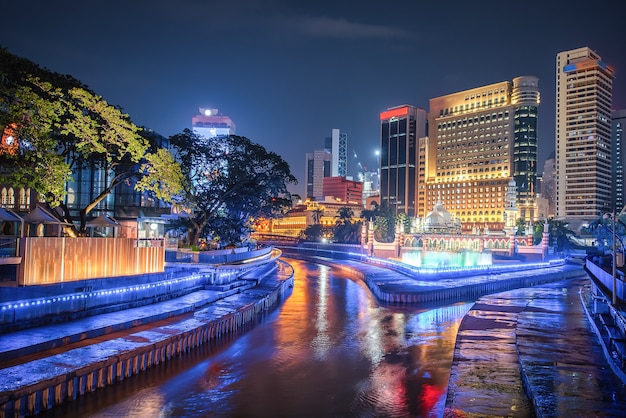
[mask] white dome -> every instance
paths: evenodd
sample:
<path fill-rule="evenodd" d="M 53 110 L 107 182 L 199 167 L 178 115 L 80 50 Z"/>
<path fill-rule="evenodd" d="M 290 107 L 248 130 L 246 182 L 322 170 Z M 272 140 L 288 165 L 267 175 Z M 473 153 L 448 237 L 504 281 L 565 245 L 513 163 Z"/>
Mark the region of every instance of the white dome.
<path fill-rule="evenodd" d="M 425 225 L 439 226 L 443 226 L 450 223 L 452 220 L 451 214 L 445 209 L 442 202 L 438 201 L 435 205 L 432 211 L 427 214 L 425 221 Z"/>

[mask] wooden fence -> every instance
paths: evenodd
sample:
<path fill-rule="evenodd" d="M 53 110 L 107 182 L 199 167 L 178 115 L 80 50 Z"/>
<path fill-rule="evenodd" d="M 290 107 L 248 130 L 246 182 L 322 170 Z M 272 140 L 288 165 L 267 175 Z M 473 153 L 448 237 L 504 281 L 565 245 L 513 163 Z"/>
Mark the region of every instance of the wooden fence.
<path fill-rule="evenodd" d="M 61 237 L 20 237 L 19 252 L 22 261 L 17 270 L 17 286 L 65 282 L 97 278 L 115 277 L 164 271 L 165 256 L 163 243 L 163 239 L 147 240 L 140 240 L 132 238 L 91 238 L 83 237 L 79 238 Z"/>

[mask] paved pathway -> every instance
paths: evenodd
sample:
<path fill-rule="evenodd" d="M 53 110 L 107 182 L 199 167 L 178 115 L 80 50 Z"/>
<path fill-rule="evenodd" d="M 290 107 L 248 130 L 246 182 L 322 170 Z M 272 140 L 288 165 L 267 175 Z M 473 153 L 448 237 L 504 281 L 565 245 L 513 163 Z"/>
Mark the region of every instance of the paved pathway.
<path fill-rule="evenodd" d="M 466 315 L 459 328 L 449 386 L 446 408 L 446 416 L 494 417 L 499 416 L 524 417 L 528 416 L 557 417 L 626 416 L 626 386 L 612 372 L 586 317 L 579 294 L 582 287 L 589 285 L 589 279 L 571 279 L 566 281 L 499 293 L 481 298 Z"/>

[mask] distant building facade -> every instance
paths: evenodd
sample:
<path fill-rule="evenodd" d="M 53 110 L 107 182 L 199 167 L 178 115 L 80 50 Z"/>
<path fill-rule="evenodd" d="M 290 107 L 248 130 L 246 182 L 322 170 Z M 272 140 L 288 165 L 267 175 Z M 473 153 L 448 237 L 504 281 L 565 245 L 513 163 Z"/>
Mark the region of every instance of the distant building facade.
<path fill-rule="evenodd" d="M 612 111 L 612 148 L 613 152 L 611 153 L 612 159 L 612 164 L 614 175 L 614 182 L 613 187 L 614 193 L 612 194 L 614 210 L 619 213 L 623 210 L 625 204 L 626 185 L 624 181 L 624 168 L 626 164 L 626 138 L 624 138 L 626 125 L 626 109 Z"/>
<path fill-rule="evenodd" d="M 611 212 L 614 204 L 612 198 L 613 176 L 611 164 L 611 118 L 613 69 L 605 64 L 596 52 L 587 47 L 557 53 L 556 59 L 556 197 L 556 219 L 589 221 L 596 218 L 604 213 Z"/>
<path fill-rule="evenodd" d="M 338 199 L 345 202 L 359 204 L 363 204 L 363 183 L 359 181 L 350 180 L 345 177 L 325 177 L 323 180 L 323 196 Z"/>
<path fill-rule="evenodd" d="M 325 149 L 332 154 L 330 177 L 347 177 L 347 144 L 348 140 L 347 133 L 342 132 L 338 129 L 332 129 L 330 137 L 325 138 Z"/>
<path fill-rule="evenodd" d="M 556 203 L 556 174 L 554 153 L 545 161 L 539 189 L 538 202 L 538 218 L 549 219 L 555 217 Z"/>
<path fill-rule="evenodd" d="M 426 169 L 426 180 L 425 207 L 434 207 L 439 200 L 455 217 L 460 219 L 466 231 L 479 226 L 494 230 L 501 230 L 505 227 L 506 195 L 511 179 L 516 183 L 518 217 L 527 221 L 534 220 L 536 216 L 535 190 L 537 163 L 537 124 L 539 99 L 538 78 L 531 76 L 522 76 L 514 79 L 430 99 L 428 139 L 424 141 Z"/>
<path fill-rule="evenodd" d="M 330 177 L 331 175 L 332 154 L 327 149 L 321 149 L 310 153 L 306 153 L 306 170 L 305 174 L 306 190 L 306 198 L 323 198 L 323 181 L 325 177 Z"/>
<path fill-rule="evenodd" d="M 287 236 L 298 237 L 308 226 L 319 223 L 326 228 L 331 228 L 335 225 L 341 209 L 346 207 L 350 209 L 354 215 L 353 221 L 360 221 L 360 216 L 364 208 L 361 203 L 353 203 L 338 201 L 335 199 L 327 198 L 319 201 L 317 200 L 308 199 L 301 204 L 295 206 L 284 217 L 270 220 L 269 233 Z"/>
<path fill-rule="evenodd" d="M 418 188 L 417 181 L 418 154 L 419 150 L 418 139 L 426 136 L 428 131 L 428 122 L 426 110 L 410 105 L 403 105 L 391 108 L 380 113 L 380 191 L 381 205 L 387 204 L 393 213 L 398 214 L 403 213 L 412 217 L 417 216 L 417 192 Z"/>
<path fill-rule="evenodd" d="M 378 173 L 378 169 L 370 171 L 365 169 L 359 173 L 359 181 L 363 183 L 362 190 L 363 188 L 363 204 L 365 204 L 368 197 L 373 196 L 378 196 L 380 192 L 380 183 Z"/>
<path fill-rule="evenodd" d="M 199 108 L 199 114 L 192 117 L 192 131 L 206 138 L 212 138 L 231 135 L 235 134 L 236 128 L 234 123 L 230 117 L 220 114 L 218 109 Z"/>

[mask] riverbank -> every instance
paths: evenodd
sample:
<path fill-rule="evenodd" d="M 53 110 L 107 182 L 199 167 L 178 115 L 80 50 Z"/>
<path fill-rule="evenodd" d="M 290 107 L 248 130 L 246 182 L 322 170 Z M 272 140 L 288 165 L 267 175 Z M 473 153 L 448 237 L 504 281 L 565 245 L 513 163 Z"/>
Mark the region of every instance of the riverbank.
<path fill-rule="evenodd" d="M 445 416 L 455 417 L 476 416 L 490 417 L 503 416 L 515 417 L 600 416 L 621 416 L 626 409 L 626 386 L 611 370 L 585 311 L 582 296 L 592 284 L 586 274 L 579 277 L 533 287 L 508 291 L 480 298 L 464 318 L 458 330 L 447 396 Z"/>
<path fill-rule="evenodd" d="M 146 306 L 82 318 L 67 324 L 59 324 L 19 331 L 3 335 L 0 356 L 0 417 L 18 417 L 35 414 L 59 404 L 144 371 L 154 365 L 171 360 L 182 353 L 213 340 L 234 332 L 255 320 L 262 313 L 275 308 L 289 293 L 294 281 L 293 272 L 287 264 L 281 262 L 275 270 L 263 277 L 257 277 L 255 287 L 239 289 L 229 286 L 215 287 L 198 291 L 170 300 Z M 118 328 L 122 333 L 101 336 L 104 330 L 108 333 Z M 131 320 L 131 328 L 126 330 L 123 324 Z M 133 327 L 142 324 L 149 324 L 139 329 Z M 70 345 L 73 341 L 80 341 L 80 344 Z M 41 347 L 42 351 L 32 347 Z"/>
<path fill-rule="evenodd" d="M 85 318 L 77 322 L 57 325 L 55 330 L 48 328 L 46 334 L 43 327 L 3 336 L 3 341 L 15 344 L 20 340 L 24 350 L 29 350 L 43 339 L 56 350 L 41 354 L 40 359 L 14 349 L 9 357 L 9 346 L 0 355 L 4 363 L 0 365 L 0 416 L 20 416 L 37 413 L 66 400 L 72 400 L 83 394 L 116 382 L 176 356 L 180 353 L 241 328 L 266 310 L 276 307 L 289 293 L 294 281 L 293 273 L 289 276 L 289 265 L 280 261 L 280 269 L 264 278 L 252 278 L 256 285 L 237 288 L 230 285 L 206 289 L 153 305 Z M 483 292 L 492 293 L 503 286 L 518 288 L 533 283 L 550 282 L 584 273 L 581 266 L 570 265 L 552 266 L 537 270 L 515 272 L 481 274 L 463 277 L 456 272 L 452 275 L 421 277 L 408 276 L 398 271 L 372 263 L 315 257 L 314 262 L 331 265 L 342 270 L 350 276 L 365 283 L 380 301 L 394 304 L 420 300 L 417 306 L 449 304 L 461 300 L 474 300 Z M 111 330 L 118 327 L 124 335 L 114 337 L 106 336 L 85 346 L 67 346 L 71 339 L 93 338 L 103 329 Z M 168 323 L 154 323 L 143 329 L 133 329 L 138 323 L 146 324 L 146 317 L 157 316 Z M 132 328 L 127 330 L 119 324 L 129 324 Z"/>

